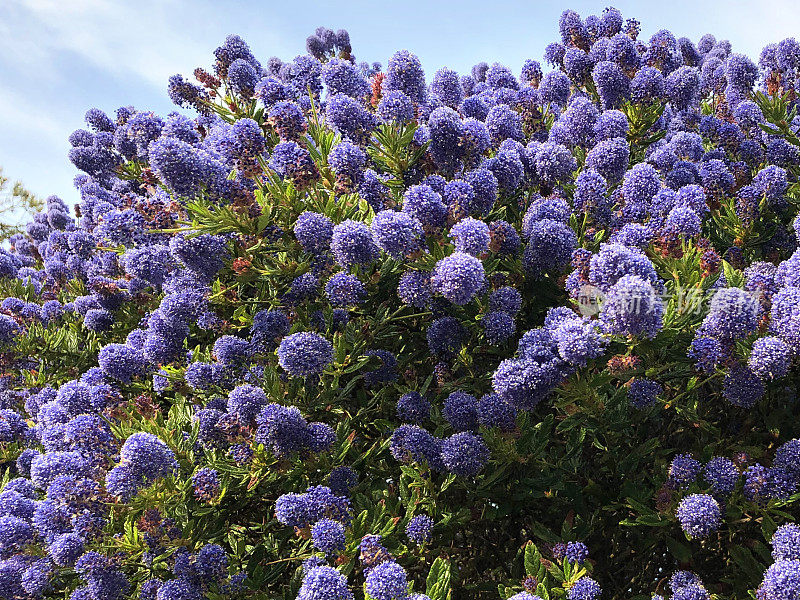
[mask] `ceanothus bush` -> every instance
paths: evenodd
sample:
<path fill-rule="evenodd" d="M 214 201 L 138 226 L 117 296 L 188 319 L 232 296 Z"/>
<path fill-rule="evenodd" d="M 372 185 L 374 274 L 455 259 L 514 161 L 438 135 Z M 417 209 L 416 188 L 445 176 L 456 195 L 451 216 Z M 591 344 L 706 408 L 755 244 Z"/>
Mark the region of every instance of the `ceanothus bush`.
<path fill-rule="evenodd" d="M 348 31 L 319 27 L 294 58 L 256 57 L 242 38 L 231 34 L 190 80 L 176 74 L 164 85 L 181 112 L 160 116 L 145 108 L 91 109 L 68 141 L 80 203 L 72 208 L 56 197 L 0 253 L 0 598 L 96 600 L 262 599 L 357 600 L 715 598 L 797 599 L 800 595 L 800 404 L 796 398 L 800 347 L 800 122 L 797 118 L 800 44 L 792 38 L 767 46 L 755 62 L 709 34 L 694 42 L 662 28 L 645 40 L 639 22 L 610 7 L 596 16 L 564 11 L 542 62 L 520 56 L 520 77 L 507 65 L 483 61 L 466 73 L 424 65 L 411 50 L 399 50 L 383 65 L 356 60 Z"/>

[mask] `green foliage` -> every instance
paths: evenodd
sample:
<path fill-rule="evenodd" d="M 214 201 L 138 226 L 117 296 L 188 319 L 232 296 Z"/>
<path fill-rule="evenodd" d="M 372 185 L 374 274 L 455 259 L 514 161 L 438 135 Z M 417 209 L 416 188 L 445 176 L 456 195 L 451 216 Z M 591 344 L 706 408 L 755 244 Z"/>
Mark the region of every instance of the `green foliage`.
<path fill-rule="evenodd" d="M 45 205 L 44 201 L 25 188 L 19 180 L 9 187 L 10 180 L 3 175 L 2 167 L 0 167 L 0 242 L 6 241 L 12 235 L 23 231 L 22 223 L 26 222 L 36 213 L 43 209 Z"/>

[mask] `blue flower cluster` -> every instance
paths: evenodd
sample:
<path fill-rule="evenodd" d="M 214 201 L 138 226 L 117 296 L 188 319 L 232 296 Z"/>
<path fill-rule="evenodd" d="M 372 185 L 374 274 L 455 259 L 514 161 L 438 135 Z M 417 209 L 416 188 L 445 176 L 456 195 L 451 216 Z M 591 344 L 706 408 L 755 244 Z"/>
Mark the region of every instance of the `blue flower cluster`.
<path fill-rule="evenodd" d="M 783 444 L 776 449 L 771 468 L 754 461 L 745 454 L 738 455 L 731 459 L 721 456 L 713 457 L 704 465 L 688 454 L 677 455 L 671 462 L 666 486 L 677 489 L 697 489 L 706 493 L 693 493 L 684 497 L 677 507 L 676 516 L 684 531 L 692 537 L 706 537 L 719 528 L 722 522 L 724 508 L 735 492 L 739 492 L 747 502 L 763 506 L 771 500 L 785 500 L 800 489 L 800 470 L 797 466 L 800 455 L 800 441 L 794 439 Z"/>
<path fill-rule="evenodd" d="M 800 591 L 800 545 L 798 535 L 800 531 L 795 524 L 787 524 L 778 528 L 773 535 L 771 541 L 773 558 L 775 562 L 765 571 L 763 580 L 757 591 L 758 596 L 769 600 L 776 600 L 796 596 Z"/>

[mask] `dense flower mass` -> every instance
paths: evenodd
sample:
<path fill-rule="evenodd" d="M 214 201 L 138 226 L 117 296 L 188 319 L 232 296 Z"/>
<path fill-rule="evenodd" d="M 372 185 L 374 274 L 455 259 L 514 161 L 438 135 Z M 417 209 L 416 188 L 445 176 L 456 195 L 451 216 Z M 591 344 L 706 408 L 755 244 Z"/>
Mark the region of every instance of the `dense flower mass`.
<path fill-rule="evenodd" d="M 410 50 L 397 50 L 385 64 L 360 60 L 347 31 L 318 27 L 293 58 L 257 58 L 243 39 L 231 34 L 191 79 L 177 74 L 164 83 L 179 111 L 163 115 L 127 105 L 110 114 L 92 107 L 68 141 L 80 202 L 73 208 L 54 195 L 0 254 L 0 599 L 167 600 L 294 598 L 301 600 L 593 599 L 630 598 L 790 600 L 800 595 L 800 404 L 796 400 L 800 344 L 800 106 L 800 45 L 793 37 L 767 46 L 756 62 L 710 34 L 694 41 L 607 9 L 594 16 L 564 11 L 542 61 L 520 57 L 519 70 L 488 60 L 466 72 L 427 66 Z"/>
<path fill-rule="evenodd" d="M 695 494 L 686 497 L 678 507 L 677 515 L 683 529 L 688 535 L 695 537 L 705 537 L 718 528 L 720 519 L 720 506 L 712 496 L 701 494 Z"/>

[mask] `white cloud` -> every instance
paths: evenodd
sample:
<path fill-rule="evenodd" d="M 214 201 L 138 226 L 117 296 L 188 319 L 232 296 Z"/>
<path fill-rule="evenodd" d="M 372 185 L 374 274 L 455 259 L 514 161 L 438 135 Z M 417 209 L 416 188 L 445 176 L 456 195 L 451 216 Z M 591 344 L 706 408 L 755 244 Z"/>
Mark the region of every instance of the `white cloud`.
<path fill-rule="evenodd" d="M 59 193 L 70 202 L 77 200 L 77 195 L 71 185 L 71 178 L 75 171 L 67 158 L 68 144 L 67 137 L 73 128 L 69 128 L 69 123 L 36 105 L 29 102 L 22 96 L 7 89 L 0 88 L 0 112 L 3 116 L 0 126 L 0 164 L 4 169 L 4 174 L 13 180 L 19 179 L 30 189 L 40 196 L 46 196 L 53 193 Z"/>
<path fill-rule="evenodd" d="M 8 62 L 15 61 L 28 67 L 53 71 L 58 59 L 66 53 L 74 53 L 88 63 L 119 77 L 134 76 L 152 85 L 163 89 L 169 76 L 181 70 L 188 71 L 208 56 L 209 49 L 192 39 L 190 24 L 192 14 L 183 1 L 145 0 L 132 3 L 101 0 L 10 0 L 0 27 L 0 47 Z"/>
<path fill-rule="evenodd" d="M 24 97 L 6 88 L 0 87 L 0 114 L 4 115 L 0 131 L 6 132 L 11 131 L 33 135 L 46 138 L 50 142 L 62 145 L 66 143 L 65 131 L 69 134 L 70 130 L 66 129 L 64 123 L 47 112 L 32 104 Z"/>

